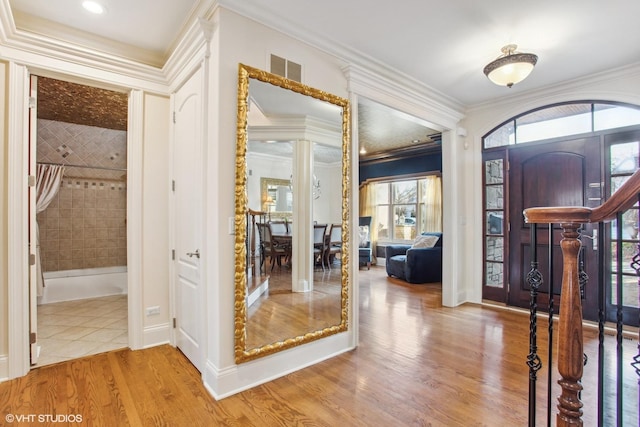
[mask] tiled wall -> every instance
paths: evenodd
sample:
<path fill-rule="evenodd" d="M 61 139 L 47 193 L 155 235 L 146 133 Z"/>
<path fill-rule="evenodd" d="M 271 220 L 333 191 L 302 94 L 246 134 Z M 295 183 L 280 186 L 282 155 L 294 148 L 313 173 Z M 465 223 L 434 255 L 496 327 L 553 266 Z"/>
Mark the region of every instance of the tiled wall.
<path fill-rule="evenodd" d="M 41 162 L 67 165 L 62 185 L 59 192 L 46 210 L 37 215 L 40 231 L 40 247 L 43 272 L 127 265 L 126 254 L 126 152 L 127 132 L 123 131 L 42 119 L 38 119 L 37 146 L 37 161 Z M 80 164 L 83 168 L 67 166 Z"/>
<path fill-rule="evenodd" d="M 46 210 L 37 215 L 40 233 L 40 246 L 43 271 L 54 271 L 126 265 L 126 186 L 124 182 L 110 182 L 99 180 L 65 178 L 59 192 Z"/>

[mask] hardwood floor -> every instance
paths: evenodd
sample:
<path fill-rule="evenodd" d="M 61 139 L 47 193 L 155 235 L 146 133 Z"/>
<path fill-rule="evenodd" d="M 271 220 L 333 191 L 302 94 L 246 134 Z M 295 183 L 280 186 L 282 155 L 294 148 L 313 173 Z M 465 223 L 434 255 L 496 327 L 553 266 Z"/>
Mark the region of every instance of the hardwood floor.
<path fill-rule="evenodd" d="M 313 274 L 314 278 L 313 291 L 302 293 L 291 291 L 291 270 L 277 267 L 269 273 L 269 290 L 255 301 L 247 311 L 248 319 L 246 325 L 246 345 L 247 349 L 255 348 L 274 343 L 339 324 L 341 320 L 341 274 L 339 266 L 331 270 L 316 269 Z"/>
<path fill-rule="evenodd" d="M 455 308 L 442 307 L 440 285 L 411 285 L 387 277 L 381 268 L 360 271 L 360 345 L 355 350 L 220 401 L 212 399 L 201 383 L 200 375 L 179 351 L 167 345 L 133 352 L 128 350 L 111 352 L 35 369 L 25 377 L 0 384 L 0 414 L 24 416 L 52 414 L 82 416 L 82 423 L 15 423 L 10 425 L 181 426 L 466 426 L 523 426 L 527 424 L 527 401 L 528 371 L 525 362 L 528 351 L 528 313 L 469 304 Z M 637 421 L 637 377 L 624 371 L 631 385 L 625 400 L 632 420 Z M 585 382 L 585 426 L 593 426 L 594 408 L 592 385 Z M 595 365 L 594 333 L 587 333 L 587 353 Z M 542 394 L 538 402 L 539 425 L 544 424 L 545 400 Z M 540 333 L 540 352 L 546 352 L 545 334 Z M 543 368 L 539 388 L 543 394 L 546 372 Z"/>

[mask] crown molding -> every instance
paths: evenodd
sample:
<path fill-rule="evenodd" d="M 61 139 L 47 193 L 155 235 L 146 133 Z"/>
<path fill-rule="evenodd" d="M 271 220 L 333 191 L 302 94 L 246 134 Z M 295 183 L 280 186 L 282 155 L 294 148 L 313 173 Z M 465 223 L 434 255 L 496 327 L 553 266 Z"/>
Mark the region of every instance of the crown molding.
<path fill-rule="evenodd" d="M 435 155 L 442 155 L 442 147 L 440 142 L 431 142 L 433 143 L 423 144 L 419 146 L 406 147 L 387 151 L 369 154 L 359 156 L 359 166 L 395 161 L 407 158 L 413 158 L 418 156 Z"/>
<path fill-rule="evenodd" d="M 100 52 L 157 68 L 161 68 L 168 55 L 164 52 L 141 48 L 129 44 L 116 41 L 39 17 L 25 14 L 17 9 L 13 14 L 16 29 L 25 34 L 32 34 L 54 42 L 58 41 L 96 52 Z"/>
<path fill-rule="evenodd" d="M 72 75 L 88 80 L 98 80 L 119 87 L 140 88 L 153 93 L 166 94 L 166 82 L 161 70 L 113 57 L 101 55 L 91 51 L 53 44 L 46 40 L 35 37 L 19 34 L 0 47 L 0 56 L 5 59 L 28 66 L 32 72 L 38 69 L 46 70 L 49 75 L 57 74 Z"/>
<path fill-rule="evenodd" d="M 374 70 L 356 65 L 348 65 L 342 69 L 349 82 L 349 90 L 353 93 L 376 101 L 426 121 L 430 128 L 440 131 L 447 129 L 455 129 L 458 122 L 464 117 L 461 104 L 455 108 L 441 102 L 430 94 L 420 91 L 418 86 L 415 87 L 400 80 L 387 78 Z"/>
<path fill-rule="evenodd" d="M 172 92 L 190 75 L 191 71 L 200 63 L 203 58 L 209 58 L 211 51 L 211 41 L 218 27 L 217 16 L 214 9 L 209 19 L 199 18 L 194 21 L 185 34 L 165 65 L 163 71 L 167 82 L 171 84 L 169 91 Z"/>
<path fill-rule="evenodd" d="M 422 107 L 430 107 L 435 111 L 440 110 L 440 113 L 450 117 L 446 122 L 459 121 L 463 116 L 464 105 L 457 100 L 397 70 L 390 67 L 386 64 L 359 51 L 348 47 L 328 37 L 327 33 L 318 34 L 310 32 L 308 28 L 304 28 L 297 23 L 285 19 L 281 16 L 262 7 L 249 6 L 242 2 L 231 0 L 218 0 L 219 4 L 225 8 L 262 24 L 270 28 L 318 49 L 351 65 L 347 68 L 353 70 L 369 70 L 369 74 L 385 81 L 394 89 L 400 89 L 405 94 L 414 95 L 422 100 Z M 349 73 L 349 69 L 344 72 Z"/>
<path fill-rule="evenodd" d="M 119 86 L 141 88 L 154 93 L 166 94 L 166 78 L 160 68 L 129 59 L 125 57 L 104 52 L 78 44 L 44 36 L 40 34 L 16 28 L 8 0 L 0 0 L 0 56 L 7 60 L 26 65 L 32 69 L 42 69 L 55 73 L 74 75 L 92 80 L 99 74 L 102 81 Z"/>

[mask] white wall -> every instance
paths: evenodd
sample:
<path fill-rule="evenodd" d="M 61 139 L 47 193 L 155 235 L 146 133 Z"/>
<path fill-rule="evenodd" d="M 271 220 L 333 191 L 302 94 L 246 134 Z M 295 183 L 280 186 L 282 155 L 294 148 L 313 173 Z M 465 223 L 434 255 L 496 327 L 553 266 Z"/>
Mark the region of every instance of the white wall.
<path fill-rule="evenodd" d="M 224 9 L 219 9 L 212 20 L 217 28 L 212 40 L 210 107 L 209 115 L 211 133 L 207 152 L 208 173 L 205 199 L 207 215 L 206 240 L 210 246 L 206 251 L 215 255 L 215 259 L 207 259 L 207 278 L 208 334 L 207 365 L 204 375 L 205 384 L 216 398 L 220 398 L 285 374 L 349 349 L 353 326 L 349 332 L 336 335 L 247 363 L 236 365 L 234 359 L 234 251 L 234 237 L 228 231 L 228 219 L 234 216 L 234 186 L 237 101 L 238 64 L 242 63 L 261 69 L 267 69 L 269 53 L 274 53 L 303 65 L 303 83 L 340 96 L 347 97 L 347 82 L 340 68 L 345 64 L 334 58 L 280 33 Z"/>
<path fill-rule="evenodd" d="M 337 164 L 331 165 L 316 163 L 314 165 L 314 173 L 320 184 L 320 196 L 313 201 L 313 219 L 320 224 L 328 224 L 341 223 L 342 181 L 341 165 Z"/>
<path fill-rule="evenodd" d="M 468 149 L 462 151 L 463 155 L 459 157 L 456 167 L 461 181 L 459 191 L 466 196 L 460 201 L 466 205 L 461 210 L 467 212 L 467 243 L 463 256 L 468 269 L 465 280 L 469 301 L 481 303 L 483 274 L 482 256 L 483 250 L 482 232 L 483 228 L 482 219 L 482 143 L 481 138 L 493 128 L 512 117 L 535 108 L 559 102 L 583 100 L 603 100 L 624 102 L 640 105 L 640 64 L 623 68 L 550 87 L 543 90 L 506 97 L 502 100 L 473 107 L 469 109 L 461 125 L 467 129 L 467 135 L 462 144 L 468 144 Z"/>

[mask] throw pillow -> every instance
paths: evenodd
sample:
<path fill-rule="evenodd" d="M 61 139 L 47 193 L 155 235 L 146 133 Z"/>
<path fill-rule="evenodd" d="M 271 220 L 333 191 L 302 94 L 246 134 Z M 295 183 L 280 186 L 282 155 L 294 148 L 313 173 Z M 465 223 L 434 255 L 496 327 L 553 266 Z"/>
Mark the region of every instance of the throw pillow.
<path fill-rule="evenodd" d="M 368 247 L 369 241 L 369 226 L 359 226 L 359 247 Z"/>
<path fill-rule="evenodd" d="M 439 236 L 429 235 L 419 235 L 415 240 L 412 246 L 412 248 L 431 248 L 435 246 L 439 239 Z"/>

